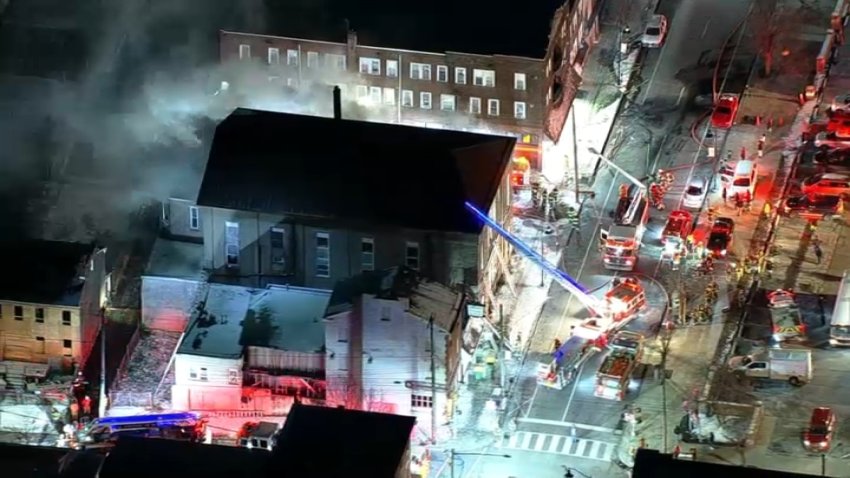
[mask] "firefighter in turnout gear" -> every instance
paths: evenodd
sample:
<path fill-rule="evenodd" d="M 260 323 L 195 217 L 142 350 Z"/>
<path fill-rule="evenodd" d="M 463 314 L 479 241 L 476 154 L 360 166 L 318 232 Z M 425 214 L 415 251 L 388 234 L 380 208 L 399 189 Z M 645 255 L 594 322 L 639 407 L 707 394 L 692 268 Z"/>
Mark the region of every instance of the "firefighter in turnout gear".
<path fill-rule="evenodd" d="M 551 217 L 555 215 L 555 210 L 558 203 L 559 197 L 559 192 L 557 188 L 554 188 L 547 193 L 546 199 L 548 206 L 548 213 Z"/>
<path fill-rule="evenodd" d="M 663 210 L 664 208 L 663 200 L 664 194 L 662 187 L 659 183 L 652 183 L 649 188 L 650 200 L 653 206 L 654 207 L 659 210 Z"/>
<path fill-rule="evenodd" d="M 539 209 L 542 205 L 541 184 L 537 181 L 533 181 L 531 184 L 531 195 L 532 205 L 535 209 Z"/>

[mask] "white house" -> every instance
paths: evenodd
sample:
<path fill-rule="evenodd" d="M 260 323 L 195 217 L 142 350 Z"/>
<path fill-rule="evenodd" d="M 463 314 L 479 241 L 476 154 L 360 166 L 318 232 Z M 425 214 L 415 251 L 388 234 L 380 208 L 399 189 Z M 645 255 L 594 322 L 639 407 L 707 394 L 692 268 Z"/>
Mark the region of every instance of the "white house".
<path fill-rule="evenodd" d="M 319 397 L 324 395 L 324 338 L 322 317 L 330 297 L 329 291 L 289 287 L 272 286 L 266 290 L 219 284 L 210 284 L 195 311 L 175 357 L 175 376 L 172 388 L 172 407 L 181 410 L 233 411 L 240 410 L 261 411 L 270 415 L 282 407 L 275 397 L 288 396 L 287 405 L 292 403 L 291 396 Z"/>
<path fill-rule="evenodd" d="M 328 404 L 417 417 L 418 429 L 428 435 L 432 427 L 432 407 L 437 407 L 440 423 L 445 422 L 451 406 L 449 400 L 460 376 L 460 354 L 465 313 L 464 295 L 445 286 L 419 278 L 415 271 L 403 266 L 382 271 L 368 272 L 337 283 L 325 316 L 327 396 Z"/>

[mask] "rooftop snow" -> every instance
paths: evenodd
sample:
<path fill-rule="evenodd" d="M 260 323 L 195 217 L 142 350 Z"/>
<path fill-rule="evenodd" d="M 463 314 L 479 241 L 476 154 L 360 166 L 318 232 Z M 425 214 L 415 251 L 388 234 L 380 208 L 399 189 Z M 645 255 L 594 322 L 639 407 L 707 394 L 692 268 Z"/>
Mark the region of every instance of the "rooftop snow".
<path fill-rule="evenodd" d="M 321 320 L 330 298 L 330 292 L 318 290 L 293 287 L 272 287 L 268 289 L 255 289 L 211 283 L 203 312 L 196 315 L 177 353 L 226 358 L 237 358 L 242 356 L 245 347 L 253 346 L 300 352 L 317 352 L 324 344 L 324 326 Z"/>
<path fill-rule="evenodd" d="M 248 288 L 218 284 L 211 284 L 201 311 L 195 314 L 194 319 L 189 327 L 179 348 L 177 353 L 225 358 L 238 358 L 242 356 L 243 348 L 239 342 L 243 321 L 246 316 L 252 297 L 252 291 Z"/>
<path fill-rule="evenodd" d="M 158 238 L 155 243 L 144 275 L 153 276 L 200 280 L 202 276 L 202 269 L 201 264 L 203 256 L 203 244 L 179 241 L 162 238 Z"/>
<path fill-rule="evenodd" d="M 330 297 L 330 291 L 274 286 L 272 288 L 256 293 L 252 301 L 240 341 L 247 346 L 261 346 L 280 350 L 310 353 L 320 351 L 324 344 L 324 326 L 322 319 Z M 264 336 L 256 333 L 261 330 L 254 326 L 259 324 L 257 318 L 262 317 L 265 312 L 269 315 L 272 335 Z"/>

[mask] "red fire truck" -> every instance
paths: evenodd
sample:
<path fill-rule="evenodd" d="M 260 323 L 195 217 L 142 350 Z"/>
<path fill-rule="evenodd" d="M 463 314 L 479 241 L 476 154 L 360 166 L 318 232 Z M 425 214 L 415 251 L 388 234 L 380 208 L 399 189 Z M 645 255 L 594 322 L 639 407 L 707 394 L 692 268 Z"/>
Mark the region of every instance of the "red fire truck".
<path fill-rule="evenodd" d="M 681 254 L 685 247 L 685 242 L 692 229 L 693 221 L 693 217 L 689 212 L 682 210 L 677 210 L 670 213 L 666 224 L 661 236 L 661 241 L 664 246 L 661 255 L 662 260 L 673 260 L 677 254 Z"/>
<path fill-rule="evenodd" d="M 594 395 L 603 398 L 617 400 L 623 400 L 628 392 L 630 380 L 634 371 L 639 364 L 643 353 L 643 337 L 639 334 L 624 331 L 615 335 L 611 342 L 611 353 L 604 360 L 597 373 L 597 381 Z"/>

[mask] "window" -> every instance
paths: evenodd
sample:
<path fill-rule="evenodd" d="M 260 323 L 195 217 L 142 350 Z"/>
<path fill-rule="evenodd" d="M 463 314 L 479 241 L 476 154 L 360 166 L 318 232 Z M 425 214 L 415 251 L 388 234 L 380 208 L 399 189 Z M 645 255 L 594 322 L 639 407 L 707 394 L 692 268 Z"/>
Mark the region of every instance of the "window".
<path fill-rule="evenodd" d="M 420 108 L 423 109 L 431 109 L 431 101 L 432 97 L 430 92 L 420 92 Z"/>
<path fill-rule="evenodd" d="M 374 253 L 374 238 L 361 238 L 361 271 L 370 271 L 374 270 L 374 264 L 375 260 Z"/>
<path fill-rule="evenodd" d="M 316 233 L 316 277 L 330 277 L 330 252 L 329 233 Z"/>
<path fill-rule="evenodd" d="M 314 68 L 318 67 L 319 63 L 319 53 L 310 51 L 308 52 L 307 53 L 307 67 L 310 68 Z"/>
<path fill-rule="evenodd" d="M 467 69 L 463 67 L 455 67 L 455 84 L 467 84 Z"/>
<path fill-rule="evenodd" d="M 488 113 L 486 113 L 490 116 L 499 116 L 499 100 L 497 99 L 488 99 L 487 104 Z"/>
<path fill-rule="evenodd" d="M 237 267 L 239 263 L 240 242 L 239 241 L 239 224 L 235 222 L 225 222 L 225 247 L 226 265 L 229 267 Z"/>
<path fill-rule="evenodd" d="M 414 107 L 414 95 L 412 90 L 402 90 L 402 106 L 407 107 Z"/>
<path fill-rule="evenodd" d="M 361 57 L 359 60 L 359 71 L 361 74 L 380 75 L 381 73 L 381 61 L 376 58 Z"/>
<path fill-rule="evenodd" d="M 200 221 L 199 214 L 199 210 L 197 206 L 189 206 L 189 228 L 192 230 L 199 230 L 199 222 Z"/>
<path fill-rule="evenodd" d="M 398 76 L 398 60 L 386 60 L 386 77 L 397 78 Z"/>
<path fill-rule="evenodd" d="M 233 385 L 239 385 L 240 381 L 239 376 L 239 370 L 237 369 L 228 369 L 228 384 Z"/>
<path fill-rule="evenodd" d="M 410 78 L 416 80 L 420 80 L 431 81 L 431 64 L 414 63 L 410 63 Z"/>
<path fill-rule="evenodd" d="M 481 112 L 481 98 L 475 97 L 471 97 L 469 101 L 469 113 L 474 114 L 480 114 Z"/>
<path fill-rule="evenodd" d="M 287 49 L 287 65 L 294 66 L 298 66 L 299 64 L 299 54 L 298 50 L 289 49 L 288 51 Z"/>
<path fill-rule="evenodd" d="M 437 81 L 440 82 L 448 82 L 448 70 L 447 66 L 439 65 L 437 67 Z"/>
<path fill-rule="evenodd" d="M 62 325 L 69 326 L 70 326 L 72 322 L 72 318 L 71 311 L 63 310 L 62 313 Z"/>
<path fill-rule="evenodd" d="M 71 349 L 72 347 L 72 340 L 66 339 L 64 339 L 63 342 L 63 348 L 67 349 Z"/>
<path fill-rule="evenodd" d="M 380 104 L 382 99 L 382 87 L 369 87 L 369 93 L 370 101 L 375 104 Z"/>
<path fill-rule="evenodd" d="M 526 119 L 526 102 L 514 102 L 514 117 L 518 119 Z"/>
<path fill-rule="evenodd" d="M 284 244 L 285 234 L 284 229 L 272 227 L 270 230 L 269 236 L 270 240 L 271 260 L 273 264 L 282 265 L 285 263 L 284 249 Z"/>
<path fill-rule="evenodd" d="M 21 306 L 16 306 L 18 305 L 14 306 L 14 316 L 15 320 L 23 320 L 23 307 Z"/>
<path fill-rule="evenodd" d="M 526 90 L 526 73 L 514 73 L 514 89 L 523 91 Z"/>
<path fill-rule="evenodd" d="M 42 336 L 36 336 L 35 339 L 40 342 L 44 342 L 45 340 L 46 339 Z"/>
<path fill-rule="evenodd" d="M 395 88 L 383 88 L 383 100 L 384 104 L 389 105 L 395 105 Z"/>
<path fill-rule="evenodd" d="M 406 242 L 405 259 L 405 265 L 413 269 L 419 269 L 420 263 L 420 253 L 419 244 L 416 242 Z"/>
<path fill-rule="evenodd" d="M 357 85 L 356 88 L 357 99 L 364 99 L 368 98 L 369 93 L 368 91 L 368 87 L 364 85 Z"/>
<path fill-rule="evenodd" d="M 338 54 L 327 54 L 325 57 L 325 63 L 327 67 L 333 68 L 339 70 L 346 70 L 346 56 Z"/>
<path fill-rule="evenodd" d="M 477 86 L 494 87 L 495 85 L 495 71 L 491 70 L 473 69 L 473 84 Z"/>
<path fill-rule="evenodd" d="M 35 321 L 38 323 L 44 323 L 45 313 L 45 312 L 44 308 L 37 307 L 39 308 L 35 308 Z"/>
<path fill-rule="evenodd" d="M 197 380 L 198 378 L 198 374 L 196 369 L 192 368 L 190 368 L 189 371 L 189 379 L 193 380 Z"/>
<path fill-rule="evenodd" d="M 456 97 L 453 95 L 445 94 L 441 94 L 440 99 L 440 106 L 442 111 L 455 111 L 456 103 Z"/>
<path fill-rule="evenodd" d="M 208 372 L 207 368 L 206 368 L 201 367 L 199 371 L 199 380 L 204 381 L 208 381 Z"/>
<path fill-rule="evenodd" d="M 411 408 L 433 408 L 433 397 L 431 396 L 411 394 Z"/>
<path fill-rule="evenodd" d="M 251 55 L 251 50 L 250 45 L 246 44 L 240 44 L 239 47 L 239 59 L 241 60 L 250 59 Z"/>
<path fill-rule="evenodd" d="M 267 60 L 269 65 L 276 65 L 280 63 L 280 53 L 278 48 L 268 48 L 268 53 Z"/>

